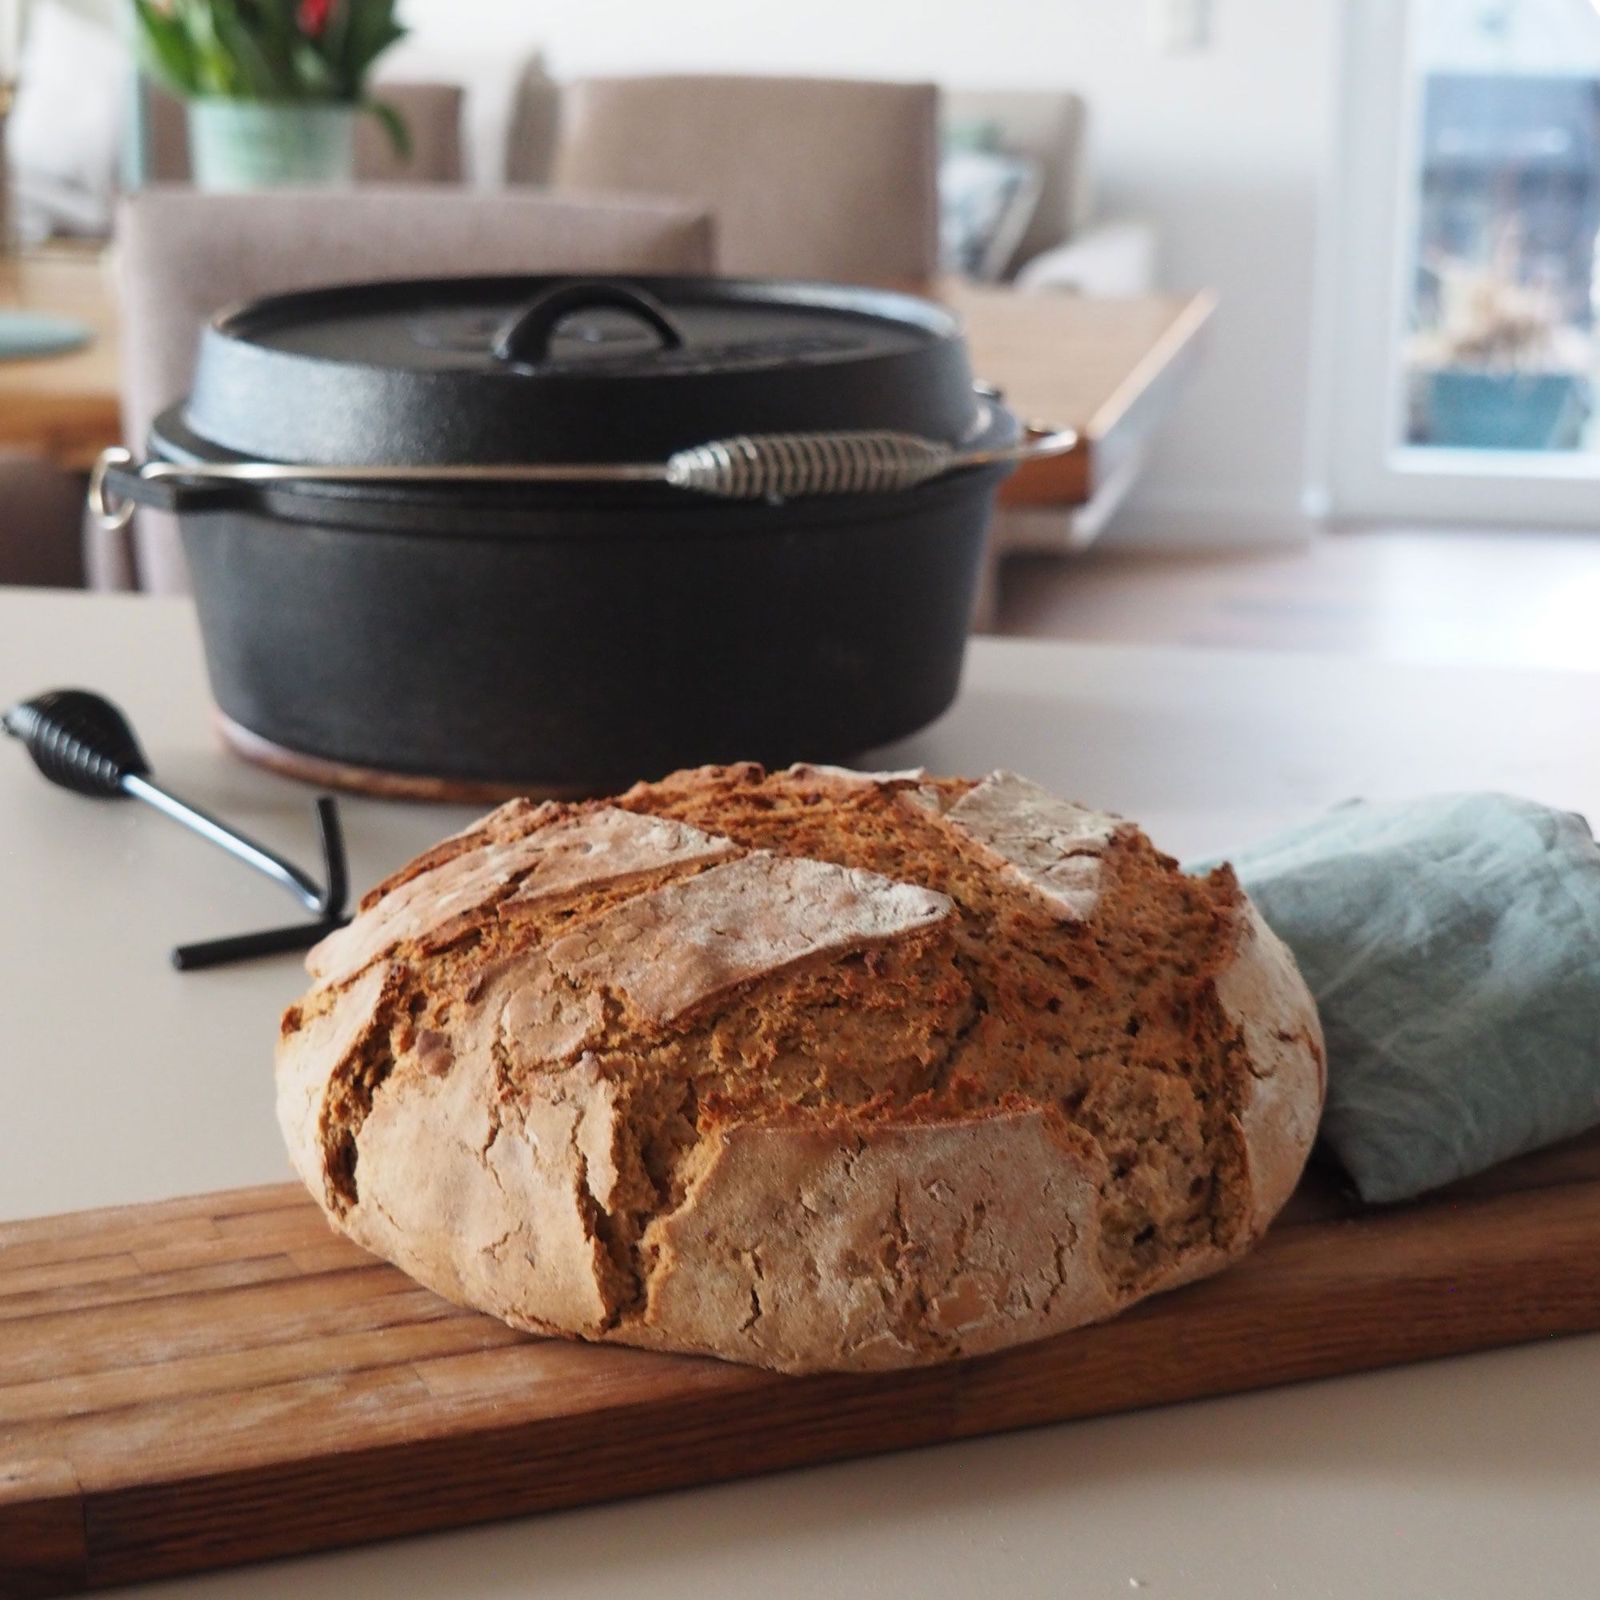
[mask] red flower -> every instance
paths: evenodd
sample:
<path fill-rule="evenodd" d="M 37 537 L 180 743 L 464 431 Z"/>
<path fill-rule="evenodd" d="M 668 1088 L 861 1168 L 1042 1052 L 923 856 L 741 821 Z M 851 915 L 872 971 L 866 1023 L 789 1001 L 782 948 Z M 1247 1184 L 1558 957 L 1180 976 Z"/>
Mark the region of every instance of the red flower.
<path fill-rule="evenodd" d="M 300 0 L 297 19 L 301 32 L 313 39 L 320 37 L 326 26 L 334 0 Z"/>

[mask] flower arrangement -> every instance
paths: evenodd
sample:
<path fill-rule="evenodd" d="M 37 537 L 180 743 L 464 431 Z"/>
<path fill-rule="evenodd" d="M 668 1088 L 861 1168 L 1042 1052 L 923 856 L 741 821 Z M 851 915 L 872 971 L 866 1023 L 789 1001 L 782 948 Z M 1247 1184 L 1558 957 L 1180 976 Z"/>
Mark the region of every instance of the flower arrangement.
<path fill-rule="evenodd" d="M 1506 222 L 1495 228 L 1480 260 L 1436 252 L 1425 255 L 1422 265 L 1435 284 L 1428 315 L 1412 338 L 1412 357 L 1416 364 L 1474 368 L 1504 372 L 1587 371 L 1591 364 L 1591 335 L 1565 310 L 1556 289 L 1537 281 L 1527 270 L 1521 228 Z"/>
<path fill-rule="evenodd" d="M 339 104 L 362 108 L 381 119 L 399 155 L 410 153 L 404 122 L 391 107 L 366 97 L 365 82 L 376 58 L 407 33 L 395 17 L 396 0 L 133 0 L 140 57 L 146 70 L 172 92 L 187 100 L 221 99 L 283 104 Z"/>

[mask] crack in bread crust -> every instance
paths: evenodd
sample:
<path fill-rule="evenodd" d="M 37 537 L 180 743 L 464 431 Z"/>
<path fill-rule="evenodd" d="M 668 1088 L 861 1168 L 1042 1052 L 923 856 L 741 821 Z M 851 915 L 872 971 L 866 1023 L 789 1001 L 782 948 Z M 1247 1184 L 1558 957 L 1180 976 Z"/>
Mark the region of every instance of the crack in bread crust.
<path fill-rule="evenodd" d="M 345 936 L 310 961 L 319 984 L 286 1015 L 279 1056 L 280 1118 L 298 1169 L 339 1226 L 444 1294 L 527 1328 L 740 1358 L 789 1370 L 890 1367 L 974 1354 L 1069 1328 L 1222 1266 L 1250 1245 L 1283 1202 L 1307 1154 L 1322 1101 L 1321 1037 L 1305 985 L 1226 869 L 1191 880 L 1129 823 L 1061 801 L 1010 773 L 974 781 L 803 767 L 772 775 L 748 765 L 680 773 L 607 802 L 507 806 L 426 854 L 369 897 Z"/>

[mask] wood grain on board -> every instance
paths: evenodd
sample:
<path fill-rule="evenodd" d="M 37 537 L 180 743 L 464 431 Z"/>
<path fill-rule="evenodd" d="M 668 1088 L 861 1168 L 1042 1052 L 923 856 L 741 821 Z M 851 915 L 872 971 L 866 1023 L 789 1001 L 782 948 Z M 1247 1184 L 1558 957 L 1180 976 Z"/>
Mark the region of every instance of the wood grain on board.
<path fill-rule="evenodd" d="M 1254 1255 L 1220 1277 L 1150 1300 L 1111 1322 L 982 1359 L 897 1374 L 787 1377 L 729 1364 L 532 1338 L 450 1305 L 336 1236 L 298 1187 L 261 1188 L 0 1225 L 0 1597 L 56 1594 L 1051 1422 L 1337 1374 L 1600 1327 L 1600 1135 L 1507 1165 L 1417 1205 L 1364 1212 L 1313 1175 Z"/>

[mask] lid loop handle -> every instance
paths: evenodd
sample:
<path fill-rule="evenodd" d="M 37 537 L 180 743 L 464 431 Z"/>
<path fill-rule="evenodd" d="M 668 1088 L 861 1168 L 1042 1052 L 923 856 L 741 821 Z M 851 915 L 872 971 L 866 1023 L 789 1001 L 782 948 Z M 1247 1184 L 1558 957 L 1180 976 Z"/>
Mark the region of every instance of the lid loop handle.
<path fill-rule="evenodd" d="M 629 313 L 657 334 L 664 350 L 682 349 L 686 337 L 657 298 L 632 285 L 606 280 L 567 281 L 545 291 L 504 323 L 494 336 L 493 353 L 499 361 L 534 366 L 549 359 L 549 346 L 560 324 L 576 312 L 599 309 L 616 309 Z"/>

